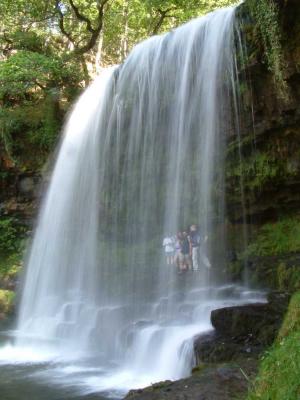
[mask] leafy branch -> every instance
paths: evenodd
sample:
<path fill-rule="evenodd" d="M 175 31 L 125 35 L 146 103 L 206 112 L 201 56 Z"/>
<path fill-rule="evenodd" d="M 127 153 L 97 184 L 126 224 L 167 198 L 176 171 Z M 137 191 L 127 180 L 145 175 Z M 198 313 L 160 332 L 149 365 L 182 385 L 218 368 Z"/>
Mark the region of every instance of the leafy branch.
<path fill-rule="evenodd" d="M 279 23 L 279 12 L 278 5 L 272 0 L 251 0 L 249 3 L 250 12 L 256 21 L 264 46 L 267 63 L 269 68 L 272 72 L 279 92 L 282 98 L 287 98 L 287 85 L 284 76 L 284 71 L 286 68 L 281 41 L 281 29 Z"/>
<path fill-rule="evenodd" d="M 99 37 L 103 28 L 104 15 L 104 11 L 105 7 L 109 0 L 97 0 L 97 15 L 95 20 L 96 24 L 93 26 L 92 20 L 83 14 L 75 4 L 73 0 L 69 0 L 69 4 L 77 20 L 78 21 L 86 25 L 86 31 L 90 34 L 85 44 L 81 46 L 79 41 L 77 41 L 67 29 L 65 22 L 65 15 L 62 9 L 61 0 L 56 0 L 56 4 L 55 6 L 59 19 L 58 23 L 62 34 L 73 44 L 74 48 L 74 52 L 79 55 L 82 55 L 93 49 L 96 44 Z"/>

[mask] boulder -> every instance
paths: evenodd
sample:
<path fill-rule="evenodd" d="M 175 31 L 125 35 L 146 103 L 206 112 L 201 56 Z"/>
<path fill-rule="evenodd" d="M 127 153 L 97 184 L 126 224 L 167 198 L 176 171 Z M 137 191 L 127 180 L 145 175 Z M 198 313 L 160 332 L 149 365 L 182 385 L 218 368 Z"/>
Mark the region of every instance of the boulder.
<path fill-rule="evenodd" d="M 272 344 L 280 328 L 285 313 L 287 309 L 290 297 L 289 293 L 273 292 L 268 295 L 268 303 L 260 303 L 231 307 L 227 307 L 212 311 L 211 316 L 211 321 L 215 329 L 215 331 L 197 337 L 194 342 L 194 349 L 197 364 L 204 362 L 223 362 L 235 360 L 242 357 L 248 357 L 257 358 L 264 351 L 266 347 Z"/>
<path fill-rule="evenodd" d="M 285 313 L 287 309 L 290 297 L 289 293 L 273 292 L 268 295 L 268 303 L 257 303 L 240 306 L 228 307 L 212 311 L 211 316 L 211 321 L 213 326 L 218 334 L 227 338 L 238 338 L 251 337 L 258 342 L 267 345 L 272 343 L 281 325 Z"/>
<path fill-rule="evenodd" d="M 266 346 L 259 342 L 251 335 L 246 336 L 242 338 L 234 338 L 234 339 L 220 335 L 214 332 L 209 335 L 200 335 L 194 342 L 194 349 L 196 364 L 198 365 L 204 362 L 209 363 L 230 362 L 237 359 L 250 357 L 253 359 L 257 359 Z"/>
<path fill-rule="evenodd" d="M 257 303 L 249 305 L 233 307 L 227 307 L 212 311 L 211 316 L 211 323 L 218 333 L 226 337 L 239 337 L 249 335 L 253 335 L 258 336 L 265 327 L 274 323 L 274 315 L 269 313 L 269 305 Z"/>

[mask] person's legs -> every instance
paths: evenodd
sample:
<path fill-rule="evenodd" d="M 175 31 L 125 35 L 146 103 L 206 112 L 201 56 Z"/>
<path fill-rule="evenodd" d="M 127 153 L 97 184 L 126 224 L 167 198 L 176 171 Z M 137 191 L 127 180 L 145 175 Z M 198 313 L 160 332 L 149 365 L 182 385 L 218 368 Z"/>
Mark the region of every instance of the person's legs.
<path fill-rule="evenodd" d="M 180 267 L 179 253 L 177 252 L 176 251 L 174 259 L 174 263 L 178 271 L 179 271 Z"/>
<path fill-rule="evenodd" d="M 181 273 L 184 269 L 184 257 L 182 253 L 180 253 L 179 256 L 179 269 Z"/>
<path fill-rule="evenodd" d="M 196 271 L 199 269 L 199 259 L 198 261 L 199 255 L 199 248 L 197 247 L 193 247 L 192 250 L 192 256 L 193 270 Z"/>
<path fill-rule="evenodd" d="M 175 263 L 175 252 L 172 252 L 171 257 L 171 265 L 174 265 Z"/>
<path fill-rule="evenodd" d="M 208 258 L 204 252 L 202 248 L 200 251 L 201 261 L 201 263 L 207 268 L 211 268 L 211 264 Z"/>
<path fill-rule="evenodd" d="M 185 266 L 186 270 L 191 270 L 191 261 L 190 256 L 191 255 L 187 254 L 185 256 Z"/>

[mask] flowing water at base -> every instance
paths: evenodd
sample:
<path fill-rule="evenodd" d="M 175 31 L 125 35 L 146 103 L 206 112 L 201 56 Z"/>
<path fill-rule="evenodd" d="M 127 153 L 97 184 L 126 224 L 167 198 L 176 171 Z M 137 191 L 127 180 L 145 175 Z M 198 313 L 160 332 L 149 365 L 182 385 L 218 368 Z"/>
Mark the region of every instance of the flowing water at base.
<path fill-rule="evenodd" d="M 211 310 L 227 306 L 237 305 L 265 300 L 264 292 L 251 291 L 239 286 L 228 285 L 219 287 L 199 288 L 191 291 L 182 303 L 183 292 L 179 290 L 172 294 L 172 299 L 161 298 L 155 303 L 150 305 L 156 315 L 162 315 L 154 321 L 151 320 L 151 313 L 147 314 L 149 319 L 140 320 L 129 326 L 125 327 L 123 331 L 115 334 L 120 342 L 122 349 L 125 342 L 131 350 L 126 356 L 127 362 L 120 365 L 117 360 L 113 360 L 109 363 L 98 353 L 80 353 L 77 348 L 72 352 L 64 353 L 63 357 L 55 352 L 56 346 L 41 340 L 40 345 L 19 347 L 15 345 L 17 332 L 2 332 L 1 341 L 6 343 L 0 350 L 0 379 L 1 399 L 19 399 L 22 393 L 22 399 L 38 400 L 91 399 L 117 399 L 123 397 L 129 390 L 146 387 L 158 381 L 178 379 L 189 375 L 193 364 L 193 341 L 199 334 L 213 330 L 210 321 Z M 174 316 L 167 319 L 163 316 L 163 310 L 168 300 L 172 301 L 176 310 Z M 216 299 L 212 301 L 203 301 L 203 297 L 208 297 L 208 292 Z M 180 277 L 187 285 L 191 276 Z M 169 365 L 174 365 L 173 369 L 166 369 Z M 182 358 L 186 360 L 187 364 L 181 363 Z"/>

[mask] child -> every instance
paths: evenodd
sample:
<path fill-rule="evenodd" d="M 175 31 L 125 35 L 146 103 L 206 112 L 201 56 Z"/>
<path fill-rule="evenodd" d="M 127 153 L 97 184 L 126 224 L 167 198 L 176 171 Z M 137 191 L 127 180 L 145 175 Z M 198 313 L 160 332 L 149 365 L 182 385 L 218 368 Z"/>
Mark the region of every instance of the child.
<path fill-rule="evenodd" d="M 163 241 L 163 245 L 165 252 L 167 265 L 169 265 L 173 264 L 174 260 L 174 241 L 172 237 L 170 236 L 166 236 Z"/>

